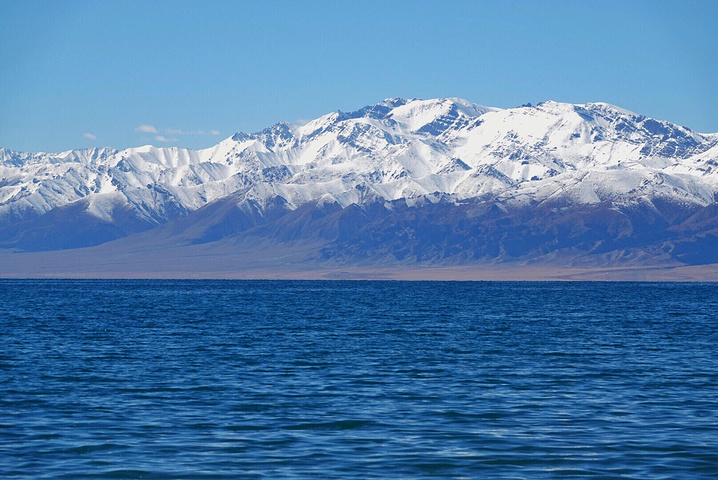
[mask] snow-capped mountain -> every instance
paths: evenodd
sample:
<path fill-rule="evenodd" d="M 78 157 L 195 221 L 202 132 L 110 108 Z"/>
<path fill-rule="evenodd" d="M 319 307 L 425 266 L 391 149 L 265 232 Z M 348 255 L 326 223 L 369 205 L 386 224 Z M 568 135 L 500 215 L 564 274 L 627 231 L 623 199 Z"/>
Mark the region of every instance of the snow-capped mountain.
<path fill-rule="evenodd" d="M 253 134 L 238 133 L 209 149 L 195 150 L 146 146 L 122 150 L 104 149 L 75 150 L 58 154 L 22 153 L 0 148 L 0 246 L 40 249 L 91 245 L 156 227 L 186 216 L 216 202 L 226 202 L 253 219 L 224 232 L 230 235 L 309 205 L 316 207 L 328 205 L 340 210 L 361 208 L 366 218 L 369 205 L 394 213 L 415 207 L 429 212 L 431 205 L 452 205 L 460 210 L 467 205 L 492 205 L 504 212 L 554 212 L 570 207 L 577 211 L 643 212 L 641 218 L 652 215 L 668 222 L 660 228 L 672 228 L 701 209 L 712 208 L 718 197 L 718 134 L 701 134 L 668 122 L 651 119 L 605 103 L 569 104 L 550 101 L 508 109 L 485 107 L 460 99 L 410 100 L 394 98 L 348 113 L 337 111 L 301 125 L 280 123 Z"/>

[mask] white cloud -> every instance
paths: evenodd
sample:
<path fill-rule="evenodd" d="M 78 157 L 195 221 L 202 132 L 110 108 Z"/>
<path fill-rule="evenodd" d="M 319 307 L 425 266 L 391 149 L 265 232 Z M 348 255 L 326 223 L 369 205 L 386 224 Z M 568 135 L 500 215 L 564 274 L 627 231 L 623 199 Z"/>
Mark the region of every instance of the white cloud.
<path fill-rule="evenodd" d="M 184 131 L 180 129 L 176 129 L 166 128 L 168 129 L 164 129 L 164 132 L 168 134 L 177 135 L 201 135 L 205 133 L 203 130 L 185 131 Z"/>
<path fill-rule="evenodd" d="M 158 132 L 156 128 L 152 125 L 143 124 L 136 128 L 135 127 L 135 131 L 140 132 L 157 134 Z"/>
<path fill-rule="evenodd" d="M 208 131 L 204 130 L 193 130 L 187 131 L 180 129 L 165 128 L 161 130 L 168 135 L 208 135 L 206 134 L 213 135 L 219 135 L 220 132 L 217 130 L 212 130 Z"/>
<path fill-rule="evenodd" d="M 86 133 L 83 134 L 83 137 L 86 138 L 93 140 L 97 139 L 96 138 L 96 136 L 94 134 L 86 132 Z"/>
<path fill-rule="evenodd" d="M 135 132 L 150 133 L 157 135 L 156 139 L 163 142 L 172 141 L 176 141 L 176 138 L 169 138 L 173 136 L 198 135 L 219 135 L 220 131 L 213 129 L 208 131 L 206 130 L 187 130 L 168 128 L 158 128 L 153 125 L 143 124 L 135 128 Z"/>

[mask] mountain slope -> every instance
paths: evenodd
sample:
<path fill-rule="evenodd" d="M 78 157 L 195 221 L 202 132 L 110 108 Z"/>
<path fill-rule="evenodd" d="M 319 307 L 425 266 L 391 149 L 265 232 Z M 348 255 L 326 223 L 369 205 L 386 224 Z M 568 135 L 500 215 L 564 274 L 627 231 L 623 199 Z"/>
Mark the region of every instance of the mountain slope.
<path fill-rule="evenodd" d="M 693 247 L 713 245 L 718 187 L 718 134 L 701 134 L 668 122 L 655 120 L 601 102 L 579 105 L 551 102 L 506 109 L 484 107 L 459 99 L 411 100 L 394 98 L 351 112 L 334 112 L 300 126 L 280 123 L 253 134 L 238 133 L 210 148 L 196 151 L 177 148 L 88 149 L 54 154 L 29 154 L 0 149 L 0 247 L 34 250 L 84 247 L 121 238 L 151 240 L 152 245 L 201 244 L 222 241 L 245 245 L 301 243 L 317 245 L 314 261 L 364 261 L 377 257 L 400 261 L 463 262 L 572 258 L 582 258 L 587 262 L 664 261 L 706 262 L 709 256 L 693 253 Z"/>

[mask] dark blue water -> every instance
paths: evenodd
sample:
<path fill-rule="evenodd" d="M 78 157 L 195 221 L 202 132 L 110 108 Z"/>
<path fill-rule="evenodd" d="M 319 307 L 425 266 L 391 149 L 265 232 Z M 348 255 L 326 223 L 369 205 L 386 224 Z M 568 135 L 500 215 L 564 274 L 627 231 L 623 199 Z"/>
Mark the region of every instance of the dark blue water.
<path fill-rule="evenodd" d="M 189 281 L 0 281 L 0 478 L 283 478 L 292 477 L 375 478 L 453 477 L 538 478 L 594 476 L 601 478 L 717 478 L 718 466 L 718 284 L 315 282 Z"/>

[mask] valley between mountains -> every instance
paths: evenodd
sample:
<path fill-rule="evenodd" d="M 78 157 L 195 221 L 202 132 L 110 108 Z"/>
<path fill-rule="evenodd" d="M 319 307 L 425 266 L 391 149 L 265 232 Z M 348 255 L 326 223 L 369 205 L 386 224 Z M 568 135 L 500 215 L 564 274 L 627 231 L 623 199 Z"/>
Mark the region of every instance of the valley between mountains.
<path fill-rule="evenodd" d="M 302 125 L 280 123 L 253 134 L 238 133 L 206 150 L 146 146 L 121 150 L 99 148 L 53 153 L 24 153 L 0 148 L 0 277 L 315 278 L 540 279 L 718 280 L 718 134 L 705 134 L 603 103 L 571 104 L 550 101 L 508 109 L 485 107 L 457 98 L 425 100 L 392 98 L 353 112 L 333 112 Z"/>

